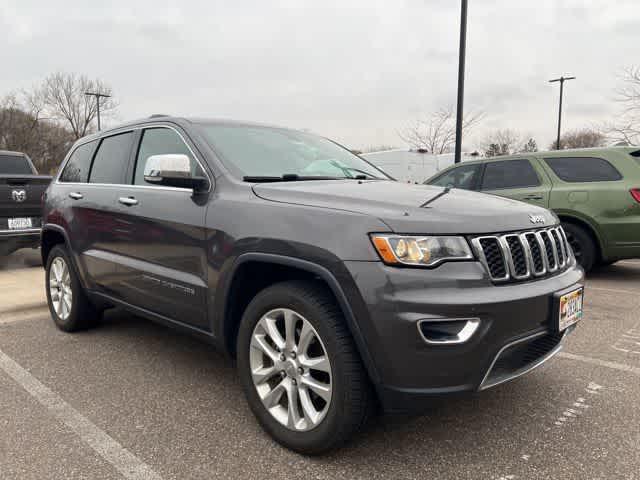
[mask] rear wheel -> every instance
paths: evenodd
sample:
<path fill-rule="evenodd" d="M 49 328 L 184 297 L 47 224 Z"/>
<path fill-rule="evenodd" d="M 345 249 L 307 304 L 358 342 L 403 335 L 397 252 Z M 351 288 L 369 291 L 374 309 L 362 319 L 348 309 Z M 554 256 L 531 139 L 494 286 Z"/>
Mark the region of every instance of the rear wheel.
<path fill-rule="evenodd" d="M 320 286 L 309 282 L 294 281 L 277 284 L 262 291 L 253 299 L 243 315 L 238 336 L 237 349 L 239 375 L 250 407 L 265 430 L 284 446 L 304 454 L 319 454 L 339 446 L 364 424 L 372 409 L 372 399 L 368 379 L 349 333 L 344 324 L 342 313 L 329 293 Z"/>
<path fill-rule="evenodd" d="M 83 290 L 73 268 L 67 251 L 63 246 L 57 245 L 51 251 L 47 259 L 46 272 L 46 291 L 48 304 L 52 318 L 57 327 L 63 331 L 70 332 L 88 328 L 95 325 L 101 316 L 99 311 L 92 305 Z"/>
<path fill-rule="evenodd" d="M 586 272 L 590 271 L 596 262 L 597 252 L 595 243 L 592 237 L 583 227 L 570 223 L 563 223 L 562 226 L 565 231 L 569 243 L 578 262 Z"/>

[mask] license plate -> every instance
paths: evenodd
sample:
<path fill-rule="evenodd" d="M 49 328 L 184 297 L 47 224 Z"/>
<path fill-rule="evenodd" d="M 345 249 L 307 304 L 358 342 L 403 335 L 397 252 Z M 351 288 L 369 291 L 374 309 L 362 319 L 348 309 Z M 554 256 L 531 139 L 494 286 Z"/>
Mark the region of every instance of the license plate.
<path fill-rule="evenodd" d="M 560 296 L 559 301 L 558 331 L 562 331 L 579 321 L 582 317 L 583 303 L 583 288 L 581 288 Z"/>
<path fill-rule="evenodd" d="M 8 218 L 8 226 L 10 230 L 15 230 L 32 228 L 32 218 Z"/>

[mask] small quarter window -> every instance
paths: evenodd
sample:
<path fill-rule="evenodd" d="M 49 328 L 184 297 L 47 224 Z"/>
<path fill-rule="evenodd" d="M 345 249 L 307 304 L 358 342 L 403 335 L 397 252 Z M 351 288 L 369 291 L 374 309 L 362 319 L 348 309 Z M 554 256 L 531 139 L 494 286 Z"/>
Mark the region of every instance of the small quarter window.
<path fill-rule="evenodd" d="M 88 177 L 91 164 L 91 159 L 95 146 L 96 142 L 92 141 L 81 145 L 76 148 L 71 155 L 59 179 L 60 182 L 86 183 L 88 181 Z"/>
<path fill-rule="evenodd" d="M 545 161 L 557 176 L 565 182 L 576 183 L 608 181 L 614 181 L 621 180 L 622 176 L 618 170 L 610 163 L 605 159 L 594 157 L 561 157 L 557 158 L 546 158 Z"/>

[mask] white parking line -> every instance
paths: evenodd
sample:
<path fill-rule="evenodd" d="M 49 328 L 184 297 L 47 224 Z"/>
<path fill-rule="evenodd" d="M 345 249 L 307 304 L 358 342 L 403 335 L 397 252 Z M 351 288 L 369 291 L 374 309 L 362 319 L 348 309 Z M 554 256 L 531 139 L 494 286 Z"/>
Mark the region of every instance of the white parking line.
<path fill-rule="evenodd" d="M 163 480 L 152 468 L 130 452 L 115 440 L 68 404 L 58 395 L 43 384 L 8 356 L 0 349 L 0 367 L 42 405 L 56 418 L 77 434 L 83 441 L 127 479 L 136 480 Z"/>
<path fill-rule="evenodd" d="M 635 374 L 640 376 L 640 368 L 627 365 L 615 362 L 607 361 L 567 352 L 558 352 L 558 357 L 580 361 L 591 364 L 604 367 Z"/>

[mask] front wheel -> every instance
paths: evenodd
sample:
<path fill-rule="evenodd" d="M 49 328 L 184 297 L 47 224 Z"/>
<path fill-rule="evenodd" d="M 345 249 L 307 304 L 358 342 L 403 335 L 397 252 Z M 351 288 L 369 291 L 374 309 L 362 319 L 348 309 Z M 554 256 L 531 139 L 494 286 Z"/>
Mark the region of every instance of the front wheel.
<path fill-rule="evenodd" d="M 320 286 L 310 282 L 292 281 L 274 285 L 260 292 L 252 301 L 243 315 L 238 336 L 237 351 L 239 376 L 250 407 L 265 430 L 282 445 L 303 454 L 320 454 L 341 445 L 364 424 L 372 408 L 370 386 L 349 332 L 345 327 L 343 315 L 330 294 Z"/>

